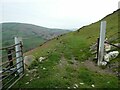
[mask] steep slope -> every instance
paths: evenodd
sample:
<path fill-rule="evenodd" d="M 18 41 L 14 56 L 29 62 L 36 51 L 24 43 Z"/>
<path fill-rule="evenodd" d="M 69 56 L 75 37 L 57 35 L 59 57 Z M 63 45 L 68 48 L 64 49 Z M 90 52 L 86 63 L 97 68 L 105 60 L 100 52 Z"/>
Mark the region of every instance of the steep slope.
<path fill-rule="evenodd" d="M 27 51 L 34 48 L 44 42 L 57 36 L 65 33 L 69 32 L 68 30 L 58 29 L 52 29 L 43 27 L 30 24 L 20 23 L 14 23 L 10 22 L 12 23 L 2 23 L 2 31 L 3 41 L 2 39 L 3 43 L 3 46 L 6 46 L 14 43 L 13 37 L 14 38 L 16 36 L 22 37 L 23 39 L 25 51 L 27 50 Z"/>
<path fill-rule="evenodd" d="M 120 10 L 118 10 L 107 16 L 101 20 L 97 22 L 87 26 L 85 26 L 74 32 L 71 32 L 53 39 L 47 42 L 41 46 L 26 53 L 23 55 L 32 55 L 35 57 L 35 61 L 33 63 L 29 68 L 29 70 L 26 70 L 26 74 L 29 74 L 25 76 L 13 87 L 22 88 L 70 88 L 118 88 L 119 86 L 119 81 L 116 75 L 110 71 L 109 70 L 111 69 L 102 69 L 99 67 L 97 67 L 91 59 L 92 55 L 90 51 L 90 46 L 94 44 L 99 36 L 100 22 L 100 21 L 105 20 L 107 21 L 107 31 L 106 35 L 109 40 L 111 40 L 112 36 L 114 38 L 119 37 L 117 36 L 118 30 L 118 14 Z M 45 57 L 46 59 L 41 62 L 39 61 L 39 57 Z M 118 61 L 120 57 L 120 55 L 113 61 Z M 36 72 L 32 72 L 32 68 L 37 70 Z"/>

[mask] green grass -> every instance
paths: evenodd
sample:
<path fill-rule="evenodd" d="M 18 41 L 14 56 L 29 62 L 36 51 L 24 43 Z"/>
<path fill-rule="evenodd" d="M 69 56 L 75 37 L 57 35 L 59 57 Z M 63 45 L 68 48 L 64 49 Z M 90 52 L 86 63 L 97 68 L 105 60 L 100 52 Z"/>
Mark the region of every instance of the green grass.
<path fill-rule="evenodd" d="M 36 59 L 30 67 L 30 69 L 35 69 L 33 68 L 38 67 L 37 72 L 33 73 L 34 74 L 29 74 L 29 76 L 25 76 L 17 83 L 12 87 L 15 88 L 68 88 L 66 87 L 74 88 L 75 86 L 75 84 L 77 84 L 79 88 L 92 88 L 92 86 L 90 85 L 94 84 L 95 86 L 95 88 L 117 88 L 119 87 L 118 83 L 120 82 L 116 76 L 114 75 L 110 75 L 106 73 L 101 74 L 101 73 L 93 71 L 89 68 L 87 68 L 81 63 L 86 61 L 84 60 L 88 60 L 89 57 L 92 57 L 91 53 L 89 50 L 91 45 L 93 45 L 96 41 L 97 43 L 97 39 L 99 36 L 100 23 L 101 19 L 100 21 L 84 27 L 74 32 L 71 32 L 67 34 L 54 39 L 49 41 L 40 47 L 37 48 L 24 54 L 25 55 L 33 55 L 37 58 Z M 114 13 L 102 19 L 107 21 L 107 31 L 106 35 L 108 38 L 109 39 L 111 35 L 118 32 L 118 24 L 117 19 L 118 21 L 117 15 L 118 17 L 118 12 L 114 12 Z M 40 57 L 43 56 L 47 58 L 44 62 L 40 63 L 38 60 L 39 56 Z M 35 78 L 28 84 L 24 84 L 31 79 L 31 78 Z M 118 61 L 120 56 L 120 55 L 114 60 L 112 61 Z M 77 65 L 73 62 L 74 60 L 74 58 L 77 63 Z M 35 73 L 38 76 L 34 77 Z M 85 83 L 83 85 L 79 84 L 81 83 Z M 25 73 L 27 74 L 28 72 L 26 71 Z M 44 71 L 43 68 L 46 68 Z M 37 78 L 39 75 L 39 79 Z"/>
<path fill-rule="evenodd" d="M 32 38 L 23 40 L 24 47 L 22 48 L 24 48 L 24 52 L 28 51 L 34 48 L 39 46 L 41 44 L 45 42 L 45 40 L 40 37 L 35 37 L 37 38 Z"/>

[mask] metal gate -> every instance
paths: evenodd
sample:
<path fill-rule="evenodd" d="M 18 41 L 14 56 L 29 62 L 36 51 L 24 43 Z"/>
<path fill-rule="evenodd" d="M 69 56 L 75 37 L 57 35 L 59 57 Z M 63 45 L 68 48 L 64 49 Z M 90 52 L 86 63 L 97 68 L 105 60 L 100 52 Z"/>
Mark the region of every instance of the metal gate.
<path fill-rule="evenodd" d="M 4 88 L 8 89 L 11 88 L 24 74 L 24 68 L 23 53 L 23 48 L 22 50 L 23 45 L 21 40 L 19 39 L 21 38 L 15 37 L 15 44 L 10 46 L 6 47 L 0 49 L 2 52 L 3 57 L 2 55 L 0 58 L 2 61 L 0 64 L 1 71 L 0 72 L 0 77 L 1 87 L 0 85 L 1 89 L 5 89 Z"/>

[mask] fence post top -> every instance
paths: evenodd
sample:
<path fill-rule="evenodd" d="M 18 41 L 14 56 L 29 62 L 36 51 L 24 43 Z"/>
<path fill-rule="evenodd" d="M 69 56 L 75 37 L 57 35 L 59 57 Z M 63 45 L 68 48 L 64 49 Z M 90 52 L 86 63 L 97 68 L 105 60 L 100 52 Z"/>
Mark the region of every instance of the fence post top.
<path fill-rule="evenodd" d="M 23 44 L 22 37 L 20 37 L 16 36 L 15 38 L 14 36 L 15 42 L 21 42 L 22 46 Z"/>
<path fill-rule="evenodd" d="M 106 23 L 106 21 L 101 21 L 101 23 Z"/>

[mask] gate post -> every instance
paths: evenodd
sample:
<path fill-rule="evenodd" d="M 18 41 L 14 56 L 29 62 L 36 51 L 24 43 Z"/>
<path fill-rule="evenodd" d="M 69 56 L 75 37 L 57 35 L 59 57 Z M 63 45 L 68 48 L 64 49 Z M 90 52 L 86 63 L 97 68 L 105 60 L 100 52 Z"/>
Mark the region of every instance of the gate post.
<path fill-rule="evenodd" d="M 97 62 L 98 66 L 100 66 L 102 61 L 103 61 L 104 53 L 104 43 L 105 39 L 106 27 L 106 21 L 102 21 L 101 23 L 100 32 L 100 37 L 99 44 L 98 57 L 98 64 Z"/>
<path fill-rule="evenodd" d="M 15 46 L 16 56 L 17 60 L 16 58 L 16 63 L 18 63 L 17 66 L 17 70 L 18 68 L 17 72 L 19 73 L 23 72 L 23 65 L 24 67 L 22 60 L 23 59 L 22 56 L 22 52 L 18 52 L 21 50 L 20 44 L 21 46 L 20 42 L 21 44 L 21 41 L 19 37 L 15 37 L 14 40 L 15 38 L 15 44 L 19 44 Z M 19 57 L 19 58 L 18 59 L 18 57 Z M 20 63 L 19 64 L 19 62 L 20 62 Z"/>

